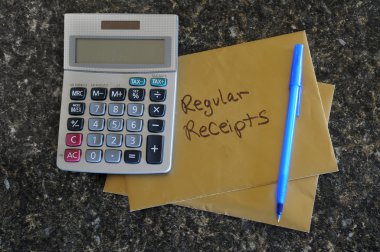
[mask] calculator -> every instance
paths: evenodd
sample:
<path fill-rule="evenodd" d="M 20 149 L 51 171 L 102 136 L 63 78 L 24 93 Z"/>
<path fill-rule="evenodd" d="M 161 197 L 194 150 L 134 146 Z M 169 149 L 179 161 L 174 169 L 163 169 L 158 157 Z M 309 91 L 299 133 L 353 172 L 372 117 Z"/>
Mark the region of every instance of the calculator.
<path fill-rule="evenodd" d="M 126 14 L 65 14 L 64 31 L 64 72 L 57 155 L 57 165 L 60 169 L 68 171 L 116 174 L 142 174 L 165 173 L 170 172 L 172 160 L 178 57 L 178 15 Z"/>

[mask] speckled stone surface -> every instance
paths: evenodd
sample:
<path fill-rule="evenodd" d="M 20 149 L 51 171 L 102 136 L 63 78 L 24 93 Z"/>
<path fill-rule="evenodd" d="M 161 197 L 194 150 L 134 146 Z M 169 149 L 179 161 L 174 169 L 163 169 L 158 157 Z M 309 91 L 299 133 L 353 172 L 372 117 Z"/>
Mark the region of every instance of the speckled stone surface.
<path fill-rule="evenodd" d="M 214 250 L 321 251 L 380 250 L 380 178 L 380 112 L 380 47 L 380 1 L 320 1 L 213 1 L 125 1 L 117 0 L 95 1 L 29 1 L 1 0 L 0 5 L 0 251 L 111 251 L 118 250 L 203 251 Z M 341 172 L 320 177 L 320 179 L 310 234 L 278 228 L 250 221 L 174 206 L 167 206 L 129 213 L 127 197 L 102 193 L 105 176 L 62 172 L 55 165 L 63 69 L 63 14 L 78 12 L 174 13 L 179 15 L 180 22 L 179 51 L 182 55 L 306 29 L 318 81 L 336 84 L 336 92 L 331 115 L 330 130 Z"/>

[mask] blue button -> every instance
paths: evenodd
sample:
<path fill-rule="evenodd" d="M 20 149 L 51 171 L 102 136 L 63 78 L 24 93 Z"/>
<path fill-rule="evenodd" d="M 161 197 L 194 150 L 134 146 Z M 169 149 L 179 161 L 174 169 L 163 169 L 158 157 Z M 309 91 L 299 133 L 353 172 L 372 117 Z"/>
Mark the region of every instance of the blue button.
<path fill-rule="evenodd" d="M 145 86 L 146 82 L 146 78 L 138 77 L 131 77 L 129 80 L 129 84 L 132 86 Z"/>
<path fill-rule="evenodd" d="M 163 87 L 167 85 L 167 79 L 165 78 L 151 78 L 150 81 L 151 86 L 159 87 Z"/>

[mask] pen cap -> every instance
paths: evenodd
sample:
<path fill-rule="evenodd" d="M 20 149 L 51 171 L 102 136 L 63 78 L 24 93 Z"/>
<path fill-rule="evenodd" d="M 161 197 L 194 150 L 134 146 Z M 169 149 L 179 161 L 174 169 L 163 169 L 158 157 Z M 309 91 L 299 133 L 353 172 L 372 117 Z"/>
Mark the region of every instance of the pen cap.
<path fill-rule="evenodd" d="M 294 85 L 301 86 L 302 79 L 302 75 L 303 49 L 303 44 L 296 44 L 294 48 L 293 55 L 292 65 L 291 72 L 290 82 L 290 86 Z"/>

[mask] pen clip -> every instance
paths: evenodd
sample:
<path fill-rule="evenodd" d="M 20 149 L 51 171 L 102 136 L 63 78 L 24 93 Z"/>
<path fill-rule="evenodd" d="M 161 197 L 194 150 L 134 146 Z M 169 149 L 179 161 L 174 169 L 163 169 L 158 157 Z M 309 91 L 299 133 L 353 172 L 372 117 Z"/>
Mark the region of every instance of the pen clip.
<path fill-rule="evenodd" d="M 302 86 L 303 85 L 299 86 L 298 95 L 297 103 L 296 114 L 297 119 L 300 115 L 301 100 L 302 94 Z"/>

